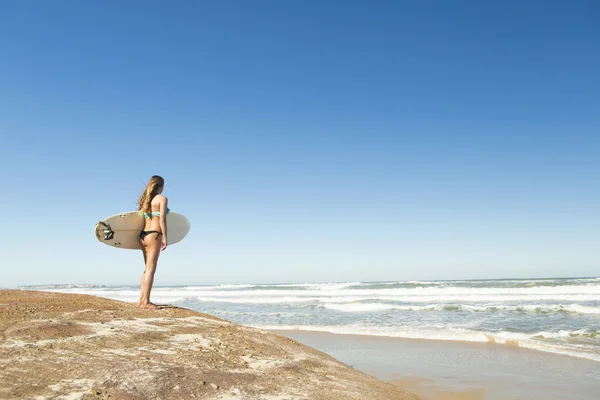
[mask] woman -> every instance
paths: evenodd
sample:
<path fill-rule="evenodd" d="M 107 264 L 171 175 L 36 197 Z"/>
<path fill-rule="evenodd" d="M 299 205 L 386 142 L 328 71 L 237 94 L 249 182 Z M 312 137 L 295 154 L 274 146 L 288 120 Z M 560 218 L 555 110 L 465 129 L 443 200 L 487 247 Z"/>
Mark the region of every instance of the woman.
<path fill-rule="evenodd" d="M 152 287 L 158 259 L 161 250 L 165 250 L 167 246 L 167 222 L 166 217 L 169 212 L 169 208 L 167 207 L 168 199 L 161 194 L 164 187 L 164 179 L 159 176 L 152 176 L 145 189 L 140 196 L 138 202 L 138 210 L 142 212 L 145 219 L 145 224 L 144 228 L 140 233 L 141 242 L 145 265 L 145 270 L 141 278 L 140 285 L 140 298 L 138 303 L 141 308 L 156 309 L 158 306 L 150 302 L 150 292 Z"/>

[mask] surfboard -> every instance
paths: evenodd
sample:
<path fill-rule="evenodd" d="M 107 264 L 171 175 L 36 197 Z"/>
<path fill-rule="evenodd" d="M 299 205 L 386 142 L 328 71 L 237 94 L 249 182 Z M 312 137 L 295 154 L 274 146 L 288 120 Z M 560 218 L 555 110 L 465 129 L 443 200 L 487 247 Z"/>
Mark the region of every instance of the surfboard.
<path fill-rule="evenodd" d="M 112 215 L 96 223 L 94 229 L 94 233 L 97 239 L 102 243 L 109 246 L 124 249 L 131 249 L 138 250 L 142 248 L 141 242 L 139 236 L 145 225 L 145 219 L 140 211 L 129 211 L 123 213 Z M 177 243 L 184 239 L 190 229 L 190 224 L 187 218 L 180 214 L 171 211 L 167 215 L 167 243 L 170 245 Z"/>

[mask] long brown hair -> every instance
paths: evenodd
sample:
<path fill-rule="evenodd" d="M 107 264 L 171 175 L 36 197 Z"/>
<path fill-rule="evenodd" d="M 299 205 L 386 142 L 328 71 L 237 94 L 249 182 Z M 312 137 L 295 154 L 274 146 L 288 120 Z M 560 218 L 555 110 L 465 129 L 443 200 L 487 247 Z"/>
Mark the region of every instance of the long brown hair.
<path fill-rule="evenodd" d="M 150 214 L 151 210 L 151 202 L 153 198 L 157 195 L 160 188 L 164 186 L 164 180 L 161 176 L 155 175 L 150 178 L 150 179 L 145 189 L 140 196 L 137 203 L 138 205 L 138 210 L 142 211 L 146 213 Z"/>

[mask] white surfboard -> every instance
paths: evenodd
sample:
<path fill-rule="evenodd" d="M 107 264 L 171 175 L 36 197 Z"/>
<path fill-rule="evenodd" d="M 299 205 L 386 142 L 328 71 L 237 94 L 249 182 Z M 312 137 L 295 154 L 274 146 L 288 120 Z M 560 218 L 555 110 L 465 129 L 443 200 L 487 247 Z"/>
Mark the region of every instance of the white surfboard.
<path fill-rule="evenodd" d="M 127 249 L 141 249 L 142 247 L 139 235 L 146 223 L 141 211 L 129 211 L 108 217 L 97 223 L 94 230 L 95 235 L 100 242 L 112 247 Z M 167 215 L 167 243 L 170 245 L 177 243 L 184 239 L 190 229 L 190 223 L 183 215 L 170 211 Z"/>

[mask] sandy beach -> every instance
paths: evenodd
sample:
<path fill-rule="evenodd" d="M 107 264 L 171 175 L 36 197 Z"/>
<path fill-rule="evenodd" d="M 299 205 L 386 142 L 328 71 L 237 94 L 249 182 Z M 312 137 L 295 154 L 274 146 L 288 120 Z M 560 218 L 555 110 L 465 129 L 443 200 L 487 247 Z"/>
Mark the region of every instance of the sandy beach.
<path fill-rule="evenodd" d="M 598 398 L 600 385 L 600 363 L 595 361 L 499 344 L 409 339 L 354 335 L 343 335 L 318 332 L 294 331 L 276 331 L 282 334 L 329 354 L 337 359 L 386 381 L 392 382 L 419 395 L 424 400 L 568 400 L 592 400 Z"/>
<path fill-rule="evenodd" d="M 86 295 L 20 290 L 0 290 L 0 399 L 202 399 L 295 400 L 389 399 L 406 400 L 417 399 L 412 394 L 388 382 L 383 381 L 340 362 L 326 354 L 272 332 L 241 326 L 210 315 L 175 307 L 168 307 L 158 310 L 141 310 L 134 304 Z"/>

